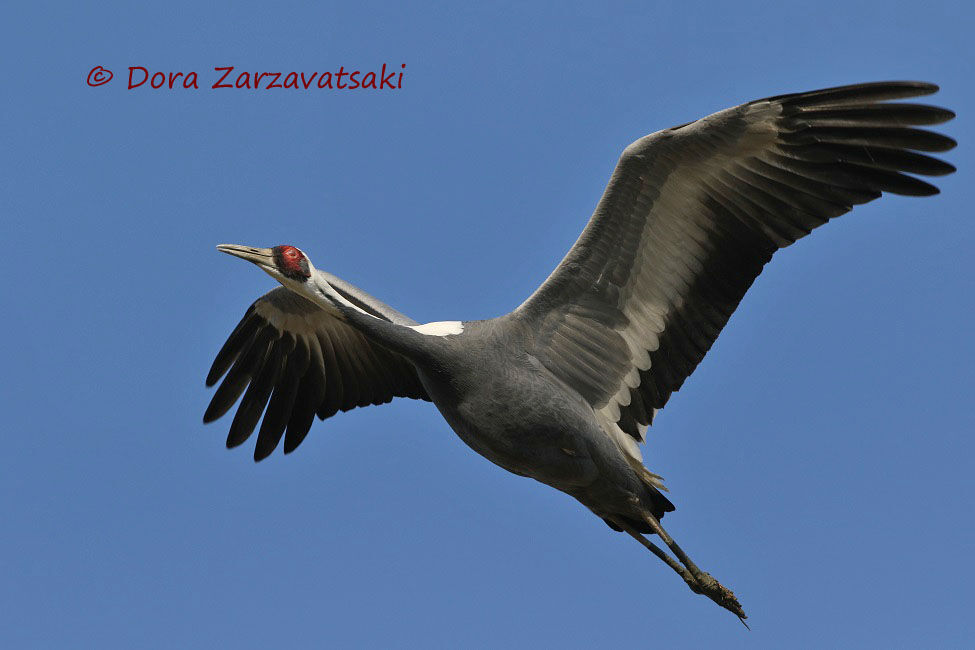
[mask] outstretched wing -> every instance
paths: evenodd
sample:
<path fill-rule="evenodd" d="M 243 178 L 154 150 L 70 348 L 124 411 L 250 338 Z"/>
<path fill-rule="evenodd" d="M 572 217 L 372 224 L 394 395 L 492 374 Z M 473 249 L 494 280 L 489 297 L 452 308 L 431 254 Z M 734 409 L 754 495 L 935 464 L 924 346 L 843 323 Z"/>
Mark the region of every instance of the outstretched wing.
<path fill-rule="evenodd" d="M 305 438 L 316 414 L 322 419 L 359 406 L 388 403 L 394 397 L 429 398 L 409 360 L 374 343 L 344 321 L 284 287 L 279 287 L 264 295 L 251 305 L 216 357 L 206 380 L 207 386 L 212 386 L 226 374 L 204 415 L 204 422 L 210 422 L 224 415 L 244 392 L 228 435 L 227 446 L 234 447 L 246 441 L 264 413 L 254 454 L 255 461 L 270 455 L 284 435 L 284 453 L 290 453 Z M 326 280 L 347 299 L 374 316 L 403 325 L 416 325 L 412 320 L 351 285 L 327 273 L 315 271 L 326 276 Z"/>
<path fill-rule="evenodd" d="M 929 196 L 938 189 L 905 173 L 935 176 L 955 171 L 951 165 L 915 151 L 938 152 L 953 148 L 954 140 L 913 126 L 943 123 L 954 116 L 949 110 L 923 105 L 886 101 L 934 93 L 938 86 L 917 82 L 885 82 L 847 86 L 757 100 L 690 123 L 641 138 L 625 149 L 592 218 L 571 250 L 547 280 L 514 314 L 530 321 L 536 334 L 534 354 L 549 370 L 580 393 L 606 422 L 606 428 L 636 454 L 655 412 L 695 369 L 756 277 L 777 249 L 786 247 L 828 220 L 887 193 Z"/>

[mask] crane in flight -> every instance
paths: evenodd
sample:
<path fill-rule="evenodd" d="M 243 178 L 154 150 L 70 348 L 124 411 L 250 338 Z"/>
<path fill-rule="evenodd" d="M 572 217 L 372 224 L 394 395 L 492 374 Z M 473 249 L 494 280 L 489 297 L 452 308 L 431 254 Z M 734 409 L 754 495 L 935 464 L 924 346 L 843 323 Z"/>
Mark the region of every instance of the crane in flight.
<path fill-rule="evenodd" d="M 284 454 L 293 451 L 306 436 L 316 415 L 323 420 L 341 411 L 404 397 L 432 401 L 458 436 L 475 451 L 512 473 L 532 478 L 573 496 L 613 529 L 632 536 L 679 574 L 690 588 L 744 619 L 746 615 L 733 593 L 699 568 L 659 523 L 674 508 L 659 476 L 644 467 L 640 447 L 656 414 L 702 360 L 746 292 L 772 256 L 826 222 L 886 193 L 917 196 L 937 194 L 937 188 L 913 175 L 938 176 L 954 172 L 954 166 L 921 152 L 946 152 L 956 144 L 946 136 L 916 127 L 947 122 L 953 112 L 925 104 L 890 101 L 935 93 L 937 85 L 919 82 L 877 82 L 776 96 L 750 102 L 636 140 L 624 150 L 595 211 L 576 243 L 542 285 L 511 313 L 489 320 L 418 323 L 338 277 L 314 267 L 306 253 L 292 245 L 264 248 L 220 244 L 218 250 L 254 263 L 283 285 L 254 301 L 217 355 L 205 383 L 210 387 L 224 377 L 205 413 L 204 423 L 222 417 L 243 394 L 228 433 L 228 448 L 247 441 L 263 415 L 254 453 L 255 461 L 267 457 L 284 437 Z M 646 537 L 656 534 L 673 556 Z"/>

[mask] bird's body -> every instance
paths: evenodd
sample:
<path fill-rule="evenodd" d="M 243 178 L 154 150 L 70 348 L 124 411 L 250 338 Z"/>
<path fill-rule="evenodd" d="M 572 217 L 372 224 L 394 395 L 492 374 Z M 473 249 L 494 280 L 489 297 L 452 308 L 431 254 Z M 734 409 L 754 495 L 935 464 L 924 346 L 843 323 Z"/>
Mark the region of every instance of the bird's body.
<path fill-rule="evenodd" d="M 888 101 L 932 93 L 938 87 L 920 82 L 878 82 L 765 98 L 638 139 L 625 149 L 592 218 L 568 254 L 538 290 L 510 314 L 484 321 L 454 321 L 420 324 L 336 276 L 316 269 L 301 251 L 288 245 L 265 249 L 226 245 L 219 249 L 255 263 L 284 285 L 256 300 L 217 356 L 206 382 L 211 386 L 226 374 L 203 419 L 219 418 L 244 394 L 227 438 L 228 447 L 246 441 L 263 415 L 254 459 L 267 457 L 283 437 L 285 454 L 304 440 L 314 418 L 402 396 L 432 401 L 462 440 L 481 455 L 513 473 L 532 478 L 574 496 L 614 529 L 627 532 L 677 571 L 692 588 L 744 618 L 735 596 L 697 567 L 661 527 L 658 520 L 675 507 L 662 495 L 662 479 L 645 468 L 639 447 L 654 416 L 700 362 L 759 273 L 775 253 L 831 219 L 886 192 L 921 196 L 937 193 L 937 188 L 908 174 L 937 176 L 953 172 L 952 165 L 918 152 L 950 150 L 952 139 L 914 126 L 944 123 L 954 115 L 943 108 Z M 655 533 L 672 550 L 679 564 L 640 533 Z"/>
<path fill-rule="evenodd" d="M 591 405 L 546 369 L 532 353 L 533 336 L 523 322 L 510 316 L 495 319 L 463 323 L 464 331 L 457 336 L 442 336 L 432 343 L 444 349 L 434 363 L 417 362 L 419 375 L 431 399 L 458 436 L 476 452 L 510 472 L 540 481 L 573 496 L 602 518 L 620 516 L 639 523 L 642 508 L 659 518 L 672 507 L 660 494 L 641 479 L 616 442 L 605 434 Z M 476 349 L 467 341 L 476 341 Z"/>

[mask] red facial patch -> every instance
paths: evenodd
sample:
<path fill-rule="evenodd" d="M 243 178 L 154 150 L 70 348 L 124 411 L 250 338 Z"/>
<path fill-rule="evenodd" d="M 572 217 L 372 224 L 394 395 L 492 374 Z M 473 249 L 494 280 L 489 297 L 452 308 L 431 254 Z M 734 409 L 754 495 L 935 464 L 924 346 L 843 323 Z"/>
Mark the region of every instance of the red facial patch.
<path fill-rule="evenodd" d="M 305 279 L 310 277 L 309 265 L 307 260 L 300 250 L 292 246 L 286 245 L 278 246 L 273 249 L 275 263 L 279 271 L 287 277 L 295 279 Z"/>

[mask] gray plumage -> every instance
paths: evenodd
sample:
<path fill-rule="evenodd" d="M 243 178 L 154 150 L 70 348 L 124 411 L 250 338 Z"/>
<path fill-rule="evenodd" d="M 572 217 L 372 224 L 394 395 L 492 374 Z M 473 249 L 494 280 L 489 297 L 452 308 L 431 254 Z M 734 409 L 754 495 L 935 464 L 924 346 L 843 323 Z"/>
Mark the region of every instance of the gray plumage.
<path fill-rule="evenodd" d="M 229 432 L 228 447 L 244 443 L 264 413 L 254 459 L 269 456 L 284 435 L 284 453 L 292 451 L 306 435 L 315 415 L 324 420 L 339 411 L 404 397 L 433 401 L 457 435 L 476 451 L 509 471 L 536 479 L 572 495 L 617 530 L 626 531 L 661 556 L 640 533 L 657 533 L 685 566 L 664 559 L 696 590 L 745 617 L 733 595 L 696 567 L 658 524 L 674 506 L 661 494 L 662 480 L 643 466 L 639 447 L 655 414 L 700 363 L 751 284 L 775 252 L 857 205 L 889 193 L 922 196 L 938 193 L 935 187 L 908 174 L 936 176 L 954 172 L 952 165 L 919 152 L 945 152 L 956 144 L 948 137 L 915 127 L 942 123 L 954 117 L 950 110 L 919 104 L 889 101 L 935 93 L 937 86 L 919 82 L 881 82 L 764 98 L 641 138 L 624 150 L 605 192 L 577 242 L 541 287 L 512 313 L 488 321 L 421 325 L 333 275 L 315 269 L 299 249 L 224 246 L 220 249 L 256 263 L 284 285 L 254 302 L 215 360 L 206 385 L 222 381 L 203 419 L 208 422 L 225 414 L 244 393 Z"/>

